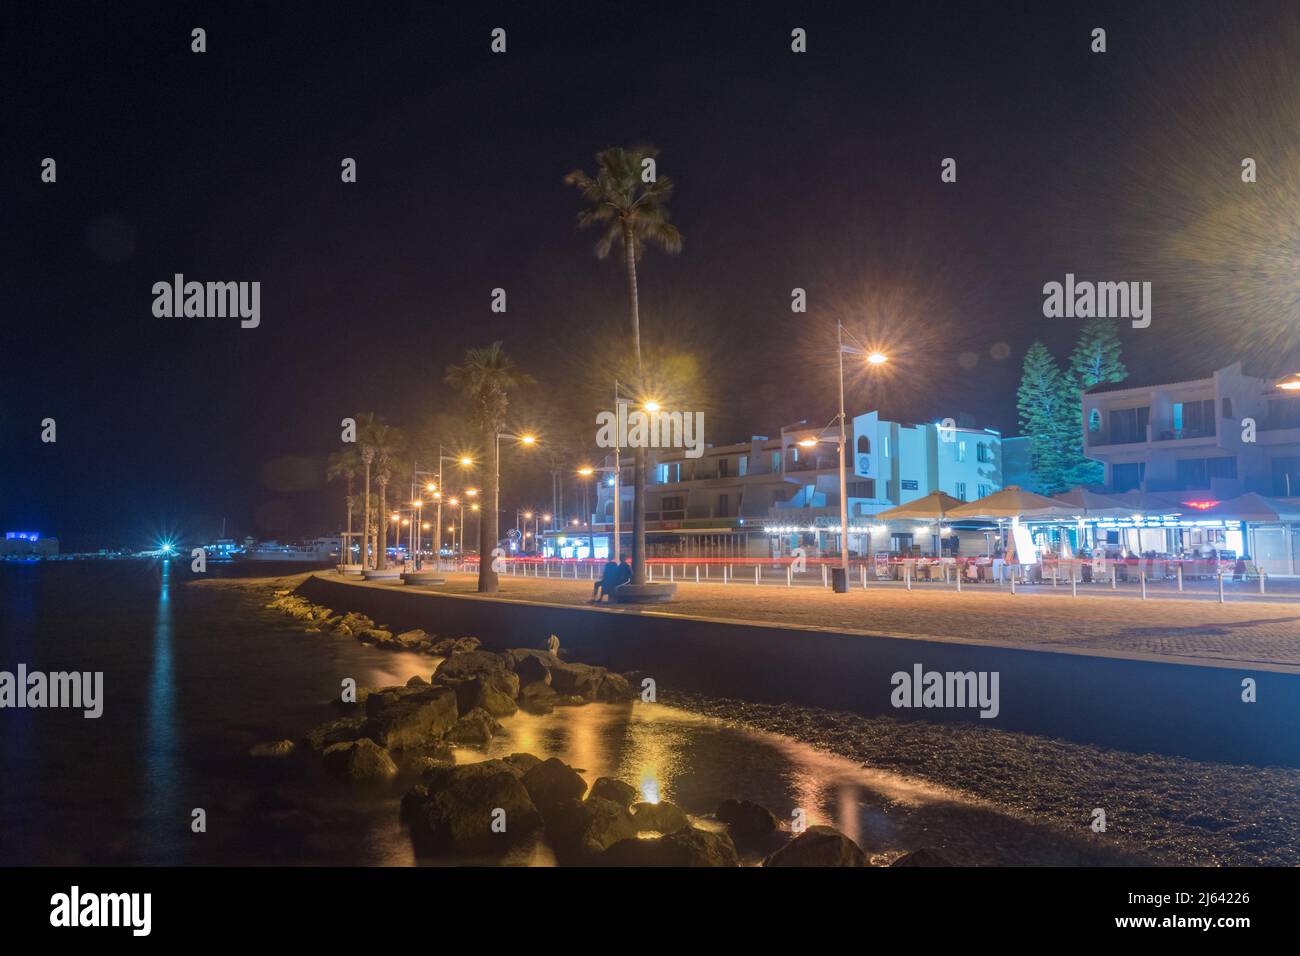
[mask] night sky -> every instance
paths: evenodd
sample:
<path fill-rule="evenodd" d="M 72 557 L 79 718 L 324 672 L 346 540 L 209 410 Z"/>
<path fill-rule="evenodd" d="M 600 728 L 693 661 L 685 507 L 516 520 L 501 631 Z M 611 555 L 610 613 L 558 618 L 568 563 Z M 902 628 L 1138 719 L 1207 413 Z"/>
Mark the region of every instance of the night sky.
<path fill-rule="evenodd" d="M 516 401 L 512 423 L 554 420 L 547 402 L 587 389 L 609 336 L 626 330 L 623 272 L 591 254 L 595 235 L 575 228 L 578 195 L 561 180 L 608 145 L 655 144 L 661 173 L 677 182 L 671 208 L 685 241 L 679 257 L 648 252 L 640 271 L 646 333 L 696 351 L 707 368 L 707 440 L 720 443 L 834 415 L 834 319 L 891 350 L 891 378 L 874 388 L 854 379 L 851 414 L 879 401 L 886 416 L 907 422 L 950 416 L 1016 434 L 1015 392 L 1025 348 L 1038 337 L 1064 360 L 1080 321 L 1042 317 L 1042 285 L 1071 273 L 1092 280 L 1153 282 L 1153 325 L 1121 332 L 1133 380 L 1196 378 L 1239 359 L 1250 373 L 1276 376 L 1300 368 L 1300 8 L 1294 3 L 902 3 L 538 4 L 8 4 L 0 50 L 0 304 L 0 528 L 59 535 L 65 549 L 148 544 L 156 534 L 208 535 L 224 515 L 233 534 L 286 535 L 331 531 L 342 519 L 341 490 L 323 485 L 323 464 L 345 415 L 369 409 L 404 427 L 456 408 L 442 374 L 467 348 L 499 339 L 538 383 Z M 193 280 L 262 282 L 261 327 L 244 331 L 236 319 L 154 318 L 151 285 L 180 273 Z M 502 510 L 551 499 L 545 471 L 507 460 Z M 808 314 L 790 313 L 794 286 L 808 289 Z M 809 53 L 790 52 L 791 28 L 807 29 Z M 190 53 L 192 27 L 208 30 L 208 53 Z M 342 158 L 358 159 L 358 183 L 340 183 Z M 1240 160 L 1258 160 L 1259 183 L 1241 183 Z M 39 181 L 44 156 L 58 160 L 58 184 Z M 491 54 L 489 32 L 507 29 L 508 53 Z M 940 182 L 942 158 L 957 158 L 958 182 Z M 507 289 L 508 313 L 490 312 L 490 291 Z M 1095 26 L 1106 28 L 1108 53 L 1089 52 Z M 57 419 L 57 443 L 39 441 L 44 417 Z"/>

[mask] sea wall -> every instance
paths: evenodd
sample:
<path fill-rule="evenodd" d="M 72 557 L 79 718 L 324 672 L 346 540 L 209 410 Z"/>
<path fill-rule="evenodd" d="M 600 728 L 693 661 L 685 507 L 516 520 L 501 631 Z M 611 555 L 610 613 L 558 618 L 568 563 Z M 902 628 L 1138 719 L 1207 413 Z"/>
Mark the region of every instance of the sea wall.
<path fill-rule="evenodd" d="M 553 632 L 573 659 L 652 677 L 658 686 L 769 703 L 788 703 L 934 722 L 958 721 L 1142 752 L 1155 752 L 1223 762 L 1300 766 L 1300 674 L 1285 669 L 1203 665 L 996 646 L 681 617 L 623 609 L 548 605 L 392 587 L 374 587 L 318 574 L 299 588 L 309 600 L 341 610 L 358 610 L 395 629 L 419 627 L 439 636 L 476 635 L 488 649 L 542 645 Z M 998 715 L 980 718 L 977 708 L 895 708 L 891 703 L 894 673 L 911 673 L 918 663 L 925 671 L 998 673 Z M 1242 702 L 1244 678 L 1256 681 L 1256 703 Z"/>

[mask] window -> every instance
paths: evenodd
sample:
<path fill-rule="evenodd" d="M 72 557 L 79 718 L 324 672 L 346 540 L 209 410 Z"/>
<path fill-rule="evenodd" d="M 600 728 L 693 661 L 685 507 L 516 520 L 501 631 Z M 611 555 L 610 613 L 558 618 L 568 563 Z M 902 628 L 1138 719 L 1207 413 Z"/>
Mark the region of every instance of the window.
<path fill-rule="evenodd" d="M 1203 457 L 1196 459 L 1184 459 L 1176 462 L 1176 478 L 1179 489 L 1199 489 L 1208 487 L 1207 462 Z"/>
<path fill-rule="evenodd" d="M 865 435 L 858 435 L 856 442 L 857 454 L 869 454 L 871 450 L 870 439 Z"/>
<path fill-rule="evenodd" d="M 717 517 L 729 517 L 729 494 L 720 494 L 718 498 L 718 502 Z"/>
<path fill-rule="evenodd" d="M 1101 431 L 1102 425 L 1102 417 L 1099 409 L 1095 408 L 1090 410 L 1088 420 L 1090 433 L 1097 433 Z"/>
<path fill-rule="evenodd" d="M 1237 475 L 1237 460 L 1235 456 L 1225 456 L 1221 457 L 1206 459 L 1206 473 L 1209 478 L 1218 478 L 1235 479 Z"/>
<path fill-rule="evenodd" d="M 1113 489 L 1117 494 L 1130 490 L 1139 489 L 1143 481 L 1145 472 L 1145 463 L 1131 463 L 1127 464 L 1114 464 L 1111 469 L 1111 480 Z"/>
<path fill-rule="evenodd" d="M 956 493 L 955 497 L 962 501 L 967 501 L 967 486 L 965 482 L 957 482 L 955 486 Z"/>
<path fill-rule="evenodd" d="M 743 455 L 738 457 L 738 475 L 742 477 L 747 474 L 747 468 L 748 456 Z"/>
<path fill-rule="evenodd" d="M 875 490 L 875 480 L 871 479 L 863 479 L 845 483 L 848 498 L 858 498 L 873 499 L 876 497 Z"/>
<path fill-rule="evenodd" d="M 977 499 L 981 499 L 988 496 L 991 492 L 991 487 L 987 484 L 977 484 Z"/>
<path fill-rule="evenodd" d="M 780 470 L 780 452 L 774 450 L 771 454 L 771 472 L 777 472 Z"/>
<path fill-rule="evenodd" d="M 954 449 L 954 458 L 956 462 L 966 462 L 966 441 L 956 442 Z"/>
<path fill-rule="evenodd" d="M 684 496 L 671 496 L 669 497 L 664 497 L 661 502 L 661 511 L 665 512 L 674 511 L 682 511 L 684 508 Z"/>
<path fill-rule="evenodd" d="M 883 457 L 890 457 L 890 441 L 889 436 L 884 436 L 883 442 L 882 453 Z"/>
<path fill-rule="evenodd" d="M 719 458 L 717 464 L 717 477 L 722 478 L 729 477 L 729 459 L 725 458 Z"/>
<path fill-rule="evenodd" d="M 987 443 L 981 442 L 977 444 L 977 460 L 981 463 L 990 463 L 992 460 L 992 447 Z"/>
<path fill-rule="evenodd" d="M 1139 408 L 1119 409 L 1110 411 L 1110 442 L 1115 444 L 1147 442 L 1148 438 L 1148 428 L 1150 409 L 1144 406 Z"/>

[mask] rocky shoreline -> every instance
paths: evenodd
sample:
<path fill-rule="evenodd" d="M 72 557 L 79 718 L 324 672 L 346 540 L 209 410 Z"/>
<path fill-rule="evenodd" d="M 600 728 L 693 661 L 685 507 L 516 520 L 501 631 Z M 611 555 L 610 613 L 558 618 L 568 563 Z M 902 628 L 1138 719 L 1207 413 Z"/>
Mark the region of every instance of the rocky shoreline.
<path fill-rule="evenodd" d="M 343 786 L 367 787 L 416 778 L 401 800 L 399 811 L 418 859 L 499 858 L 540 842 L 548 846 L 562 866 L 738 866 L 749 860 L 765 866 L 867 866 L 868 858 L 856 843 L 831 826 L 810 826 L 796 834 L 770 810 L 744 799 L 725 799 L 711 817 L 694 820 L 672 802 L 643 802 L 638 790 L 624 781 L 602 776 L 588 786 L 578 768 L 525 753 L 457 765 L 453 748 L 484 748 L 517 710 L 545 714 L 557 707 L 632 701 L 636 695 L 627 676 L 565 659 L 560 649 L 515 648 L 499 653 L 482 650 L 474 637 L 439 638 L 417 629 L 395 634 L 364 615 L 317 606 L 284 587 L 265 606 L 299 620 L 307 631 L 352 638 L 385 649 L 419 652 L 442 658 L 428 679 L 415 675 L 404 685 L 357 689 L 334 703 L 343 714 L 310 730 L 299 745 L 289 739 L 254 745 L 249 756 L 266 760 L 306 754 Z M 922 848 L 896 859 L 891 866 L 947 865 L 939 854 Z"/>

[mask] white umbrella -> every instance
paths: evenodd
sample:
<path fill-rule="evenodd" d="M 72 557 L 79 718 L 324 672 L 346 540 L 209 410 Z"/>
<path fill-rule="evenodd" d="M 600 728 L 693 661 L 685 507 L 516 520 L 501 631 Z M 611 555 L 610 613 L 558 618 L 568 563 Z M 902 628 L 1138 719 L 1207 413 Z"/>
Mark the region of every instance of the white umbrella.
<path fill-rule="evenodd" d="M 1132 505 L 1118 498 L 1091 491 L 1081 486 L 1076 487 L 1052 497 L 1054 501 L 1072 509 L 1075 517 L 1125 517 L 1131 515 L 1135 510 Z"/>
<path fill-rule="evenodd" d="M 936 540 L 940 537 L 939 527 L 951 511 L 963 504 L 960 500 L 941 491 L 935 491 L 917 499 L 886 510 L 875 515 L 877 520 L 907 519 L 933 521 L 936 527 Z"/>
<path fill-rule="evenodd" d="M 1014 518 L 1018 517 L 1039 518 L 1073 517 L 1077 510 L 1047 497 L 1025 491 L 1018 486 L 1012 485 L 978 500 L 951 509 L 947 516 L 951 518 Z"/>

